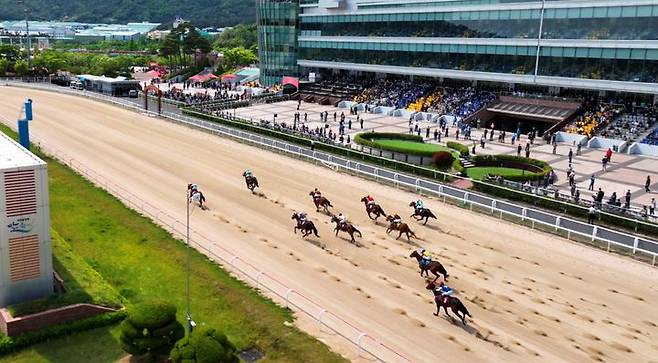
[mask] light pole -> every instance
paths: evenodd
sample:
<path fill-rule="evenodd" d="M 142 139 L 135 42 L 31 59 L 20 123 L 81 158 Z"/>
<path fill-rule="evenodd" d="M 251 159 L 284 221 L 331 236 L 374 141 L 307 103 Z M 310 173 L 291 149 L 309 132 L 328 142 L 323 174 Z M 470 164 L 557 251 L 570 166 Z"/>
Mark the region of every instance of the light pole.
<path fill-rule="evenodd" d="M 27 51 L 28 69 L 31 69 L 32 62 L 31 59 L 31 42 L 29 34 L 29 25 L 28 21 L 29 13 L 29 9 L 25 3 L 24 14 L 25 14 L 26 36 L 26 45 Z M 18 4 L 23 4 L 26 2 L 23 0 L 17 0 Z"/>
<path fill-rule="evenodd" d="M 193 184 L 188 184 L 188 187 L 186 191 L 186 206 L 187 210 L 186 217 L 186 247 L 187 251 L 186 262 L 186 294 L 187 316 L 187 331 L 188 335 L 192 332 L 196 324 L 193 320 L 191 315 L 190 298 L 190 234 L 190 199 L 191 189 L 189 186 Z"/>

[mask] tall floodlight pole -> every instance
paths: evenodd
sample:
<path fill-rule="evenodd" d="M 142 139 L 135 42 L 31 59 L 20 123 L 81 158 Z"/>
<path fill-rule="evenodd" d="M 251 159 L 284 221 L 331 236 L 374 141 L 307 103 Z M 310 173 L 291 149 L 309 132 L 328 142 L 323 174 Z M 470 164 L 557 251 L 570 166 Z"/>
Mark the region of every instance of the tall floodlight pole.
<path fill-rule="evenodd" d="M 186 192 L 186 206 L 187 210 L 186 217 L 186 247 L 187 251 L 186 262 L 186 294 L 187 316 L 187 332 L 189 335 L 197 324 L 192 320 L 191 312 L 190 299 L 190 237 L 190 194 L 189 183 Z"/>
<path fill-rule="evenodd" d="M 29 14 L 29 9 L 26 4 L 24 0 L 18 0 L 17 2 L 20 4 L 25 4 L 24 12 L 25 16 L 26 34 L 26 43 L 27 53 L 28 67 L 30 70 L 32 65 L 31 54 L 31 42 L 29 34 L 29 20 L 28 22 Z"/>

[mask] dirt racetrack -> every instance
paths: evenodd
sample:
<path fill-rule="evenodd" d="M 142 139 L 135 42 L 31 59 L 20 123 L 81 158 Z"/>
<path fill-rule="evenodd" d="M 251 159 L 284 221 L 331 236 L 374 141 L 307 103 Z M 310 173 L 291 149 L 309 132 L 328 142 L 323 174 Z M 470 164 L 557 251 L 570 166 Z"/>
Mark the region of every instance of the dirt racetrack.
<path fill-rule="evenodd" d="M 370 221 L 359 198 L 372 193 L 387 213 L 411 214 L 408 204 L 416 195 L 293 159 L 84 98 L 40 91 L 0 87 L 0 120 L 13 125 L 23 100 L 33 98 L 35 120 L 30 127 L 34 135 L 70 154 L 110 180 L 121 185 L 183 220 L 185 211 L 179 200 L 187 182 L 197 182 L 205 193 L 210 211 L 195 210 L 192 222 L 197 229 L 279 277 L 294 288 L 304 292 L 417 361 L 499 362 L 568 361 L 658 362 L 658 270 L 629 259 L 610 254 L 433 200 L 425 201 L 439 218 L 424 226 L 405 218 L 426 248 L 446 266 L 451 276 L 450 284 L 474 316 L 468 328 L 433 315 L 435 307 L 413 260 L 407 257 L 414 247 L 385 234 L 384 224 Z M 363 233 L 360 248 L 348 243 L 345 235 L 334 236 L 327 216 L 314 211 L 308 192 L 318 186 L 334 205 L 335 214 L 342 210 Z M 307 211 L 319 229 L 321 238 L 304 239 L 292 233 L 291 211 Z M 355 359 L 354 349 L 302 319 L 299 324 L 310 333 L 321 337 L 348 358 Z M 247 192 L 240 173 L 246 168 L 252 169 L 260 181 L 262 197 Z"/>

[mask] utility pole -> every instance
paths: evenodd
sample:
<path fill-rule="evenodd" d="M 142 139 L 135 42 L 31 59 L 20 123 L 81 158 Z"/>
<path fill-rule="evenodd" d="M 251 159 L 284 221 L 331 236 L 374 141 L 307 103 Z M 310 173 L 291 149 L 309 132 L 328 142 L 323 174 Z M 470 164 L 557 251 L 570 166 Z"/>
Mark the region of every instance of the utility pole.
<path fill-rule="evenodd" d="M 29 11 L 30 11 L 27 5 L 24 0 L 17 0 L 18 4 L 23 4 L 25 5 L 24 10 L 25 17 L 26 33 L 26 43 L 27 53 L 28 69 L 31 69 L 32 65 L 31 54 L 31 42 L 29 32 Z"/>

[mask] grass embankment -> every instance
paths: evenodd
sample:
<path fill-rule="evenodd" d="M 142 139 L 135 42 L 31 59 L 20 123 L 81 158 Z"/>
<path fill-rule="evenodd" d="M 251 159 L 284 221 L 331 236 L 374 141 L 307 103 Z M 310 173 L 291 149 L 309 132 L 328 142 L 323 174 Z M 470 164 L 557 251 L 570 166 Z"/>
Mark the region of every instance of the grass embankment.
<path fill-rule="evenodd" d="M 100 274 L 104 279 L 130 303 L 159 299 L 170 301 L 178 305 L 178 319 L 184 323 L 185 305 L 185 246 L 150 220 L 127 208 L 120 201 L 84 179 L 69 168 L 47 157 L 40 155 L 48 164 L 51 216 L 51 225 L 70 245 L 74 253 L 80 256 Z M 255 290 L 234 278 L 194 249 L 191 261 L 191 275 L 192 313 L 197 324 L 223 330 L 239 350 L 256 347 L 263 351 L 268 361 L 313 362 L 334 362 L 345 361 L 340 356 L 330 351 L 324 344 L 294 327 L 285 326 L 284 322 L 294 320 L 290 312 L 258 294 Z M 121 356 L 116 326 L 79 333 L 30 347 L 12 355 L 0 358 L 0 362 L 33 361 L 32 357 L 44 357 L 48 361 L 87 362 L 110 362 Z M 0 124 L 0 130 L 15 137 L 15 133 Z"/>
<path fill-rule="evenodd" d="M 520 178 L 524 176 L 531 176 L 535 177 L 539 174 L 534 173 L 520 169 L 503 167 L 473 167 L 466 169 L 467 175 L 469 177 L 476 180 L 484 180 L 487 175 L 499 175 L 506 179 L 516 178 Z"/>
<path fill-rule="evenodd" d="M 79 303 L 89 303 L 114 308 L 121 308 L 123 304 L 123 299 L 104 279 L 79 256 L 74 253 L 70 247 L 57 232 L 51 231 L 54 268 L 62 279 L 67 290 L 64 294 L 53 295 L 46 298 L 9 306 L 8 309 L 14 317 L 27 315 L 54 308 Z"/>

